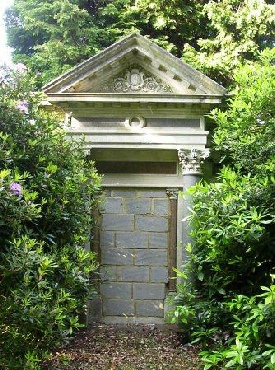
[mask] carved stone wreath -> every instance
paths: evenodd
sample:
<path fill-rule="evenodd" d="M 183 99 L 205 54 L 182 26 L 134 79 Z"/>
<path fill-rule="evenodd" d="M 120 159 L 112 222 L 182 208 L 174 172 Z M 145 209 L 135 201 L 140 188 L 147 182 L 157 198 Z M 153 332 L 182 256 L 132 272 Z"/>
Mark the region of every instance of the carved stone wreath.
<path fill-rule="evenodd" d="M 124 77 L 120 77 L 116 78 L 107 86 L 105 86 L 105 90 L 112 92 L 137 92 L 139 91 L 151 93 L 160 92 L 172 92 L 170 87 L 160 80 L 148 74 L 140 69 L 136 68 L 132 68 L 131 70 L 127 71 Z"/>

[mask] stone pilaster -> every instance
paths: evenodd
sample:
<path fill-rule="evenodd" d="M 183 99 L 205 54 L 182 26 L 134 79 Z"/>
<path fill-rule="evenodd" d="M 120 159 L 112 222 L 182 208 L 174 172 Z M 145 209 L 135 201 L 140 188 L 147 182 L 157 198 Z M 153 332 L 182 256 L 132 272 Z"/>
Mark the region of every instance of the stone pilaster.
<path fill-rule="evenodd" d="M 191 195 L 186 192 L 189 188 L 193 186 L 200 180 L 201 174 L 201 165 L 205 159 L 209 156 L 209 152 L 207 149 L 203 150 L 199 150 L 195 148 L 190 149 L 184 149 L 178 150 L 178 155 L 180 164 L 182 169 L 183 181 L 183 186 L 184 198 L 182 204 L 182 264 L 185 264 L 187 260 L 187 256 L 185 247 L 192 241 L 190 234 L 192 229 L 189 218 L 190 217 L 193 200 Z"/>
<path fill-rule="evenodd" d="M 168 272 L 169 278 L 168 287 L 169 291 L 176 291 L 176 278 L 175 280 L 176 275 L 174 269 L 179 267 L 177 264 L 177 228 L 178 216 L 177 218 L 178 212 L 178 201 L 177 203 L 178 195 L 178 189 L 172 188 L 167 188 L 166 193 L 169 199 L 170 205 L 170 221 L 169 219 L 170 224 L 168 236 Z"/>

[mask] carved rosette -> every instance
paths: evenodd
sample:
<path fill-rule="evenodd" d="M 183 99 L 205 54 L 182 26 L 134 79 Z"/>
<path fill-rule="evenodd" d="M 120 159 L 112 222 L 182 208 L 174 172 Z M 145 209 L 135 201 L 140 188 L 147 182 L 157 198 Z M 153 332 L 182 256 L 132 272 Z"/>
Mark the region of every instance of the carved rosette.
<path fill-rule="evenodd" d="M 132 93 L 137 92 L 156 93 L 163 92 L 172 92 L 171 88 L 162 81 L 147 73 L 143 70 L 139 68 L 133 68 L 126 72 L 126 74 L 122 77 L 118 77 L 114 79 L 111 83 L 104 87 L 104 90 L 111 92 L 128 92 Z"/>
<path fill-rule="evenodd" d="M 178 150 L 178 155 L 179 159 L 182 169 L 182 173 L 185 174 L 200 174 L 201 172 L 201 165 L 205 159 L 209 156 L 209 150 L 207 149 L 203 150 L 199 150 L 195 148 L 190 149 L 184 149 Z"/>

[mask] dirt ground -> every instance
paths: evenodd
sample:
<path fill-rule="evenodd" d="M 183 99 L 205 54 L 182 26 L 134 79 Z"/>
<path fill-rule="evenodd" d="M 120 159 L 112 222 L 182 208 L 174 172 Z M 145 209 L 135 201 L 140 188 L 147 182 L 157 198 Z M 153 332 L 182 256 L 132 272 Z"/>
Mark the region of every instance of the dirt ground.
<path fill-rule="evenodd" d="M 168 326 L 159 327 L 152 325 L 129 325 L 125 326 L 107 325 L 93 325 L 78 333 L 72 341 L 52 353 L 51 358 L 42 364 L 42 369 L 49 370 L 159 370 L 198 370 L 202 369 L 197 352 L 198 352 L 198 347 L 181 344 L 181 339 L 174 327 Z"/>

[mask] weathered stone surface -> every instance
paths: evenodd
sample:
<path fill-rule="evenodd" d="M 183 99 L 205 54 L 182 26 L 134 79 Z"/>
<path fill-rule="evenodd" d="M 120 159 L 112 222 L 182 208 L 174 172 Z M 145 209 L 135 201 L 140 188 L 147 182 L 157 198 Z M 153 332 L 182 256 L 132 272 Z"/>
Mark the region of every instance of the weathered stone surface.
<path fill-rule="evenodd" d="M 153 190 L 148 190 L 138 191 L 138 195 L 139 197 L 148 198 L 165 198 L 167 197 L 166 192 L 165 190 L 159 189 L 155 189 Z"/>
<path fill-rule="evenodd" d="M 117 268 L 116 266 L 106 265 L 108 266 L 100 266 L 100 278 L 102 282 L 107 281 L 115 281 L 117 280 L 117 276 L 116 272 Z"/>
<path fill-rule="evenodd" d="M 153 325 L 151 324 L 159 325 L 163 325 L 164 321 L 163 320 L 163 316 L 162 318 L 156 317 L 145 317 L 123 316 L 117 316 L 113 315 L 115 316 L 105 316 L 102 321 L 106 324 L 113 324 L 126 325 L 133 324 L 138 325 L 136 324 L 149 325 Z"/>
<path fill-rule="evenodd" d="M 125 265 L 132 264 L 133 260 L 133 256 L 132 251 L 131 251 L 124 249 L 105 249 L 105 248 L 101 250 L 101 263 L 107 265 Z"/>
<path fill-rule="evenodd" d="M 136 301 L 136 314 L 137 316 L 146 317 L 163 317 L 164 315 L 164 307 L 163 300 L 143 300 L 141 301 Z"/>
<path fill-rule="evenodd" d="M 126 248 L 148 248 L 148 235 L 147 233 L 137 232 L 117 232 L 117 234 L 116 243 L 117 247 Z"/>
<path fill-rule="evenodd" d="M 167 248 L 168 246 L 168 237 L 167 233 L 149 233 L 149 248 Z"/>
<path fill-rule="evenodd" d="M 98 296 L 91 299 L 87 302 L 88 307 L 88 311 L 87 324 L 92 322 L 96 322 L 101 320 L 102 316 L 102 300 L 100 296 Z"/>
<path fill-rule="evenodd" d="M 107 300 L 103 300 L 103 315 L 108 316 L 133 316 L 135 311 L 134 310 L 134 301 L 132 300 L 122 300 L 111 299 Z"/>
<path fill-rule="evenodd" d="M 121 197 L 117 198 L 111 197 L 107 197 L 106 196 L 105 201 L 103 204 L 103 212 L 106 213 L 119 213 L 121 214 L 125 212 L 123 212 L 122 203 L 122 199 Z"/>
<path fill-rule="evenodd" d="M 103 215 L 102 228 L 103 230 L 118 231 L 133 231 L 134 221 L 134 216 L 130 215 L 112 214 L 105 214 Z"/>
<path fill-rule="evenodd" d="M 151 211 L 151 199 L 145 198 L 141 198 L 143 199 L 126 199 L 125 202 L 126 213 L 129 214 L 138 214 L 142 215 L 145 214 L 149 214 Z"/>
<path fill-rule="evenodd" d="M 122 299 L 128 299 L 132 298 L 132 285 L 131 283 L 117 282 L 105 282 L 107 283 L 102 283 L 100 288 L 101 294 L 103 298 Z"/>
<path fill-rule="evenodd" d="M 101 196 L 104 200 L 104 196 L 105 197 L 111 196 L 111 190 L 109 189 L 105 189 L 107 188 L 103 189 Z"/>
<path fill-rule="evenodd" d="M 157 282 L 168 283 L 168 271 L 167 267 L 157 266 L 159 267 L 151 267 L 150 280 L 152 282 Z"/>
<path fill-rule="evenodd" d="M 100 245 L 103 247 L 113 248 L 115 245 L 115 233 L 113 232 L 105 231 L 101 231 L 100 234 Z"/>
<path fill-rule="evenodd" d="M 167 216 L 169 213 L 169 203 L 168 199 L 154 199 L 153 204 L 153 214 L 159 216 Z"/>
<path fill-rule="evenodd" d="M 118 271 L 119 280 L 124 281 L 143 282 L 149 281 L 149 267 L 139 266 L 130 266 L 128 267 L 120 267 Z"/>
<path fill-rule="evenodd" d="M 158 265 L 167 266 L 167 251 L 165 250 L 161 250 L 157 249 L 153 250 L 154 249 L 150 249 L 146 250 L 136 250 L 135 255 L 135 265 L 150 265 L 154 266 Z"/>
<path fill-rule="evenodd" d="M 105 210 L 102 217 L 102 229 L 100 237 L 101 253 L 101 264 L 100 272 L 102 280 L 101 285 L 102 307 L 103 317 L 138 319 L 144 320 L 150 317 L 160 321 L 164 314 L 163 301 L 165 297 L 166 285 L 168 281 L 167 255 L 168 239 L 167 233 L 168 229 L 169 202 L 163 189 L 149 190 L 135 190 L 113 189 L 105 203 Z"/>
<path fill-rule="evenodd" d="M 154 231 L 163 232 L 167 232 L 168 230 L 168 221 L 167 219 L 162 217 L 142 216 L 137 215 L 136 217 L 135 215 L 135 226 L 136 230 L 145 231 L 149 231 L 156 232 Z"/>
<path fill-rule="evenodd" d="M 119 197 L 132 198 L 136 196 L 136 192 L 135 190 L 113 189 L 111 193 L 113 197 Z"/>
<path fill-rule="evenodd" d="M 133 295 L 134 299 L 140 299 L 157 300 L 161 300 L 165 298 L 165 284 L 159 283 L 133 283 Z"/>

